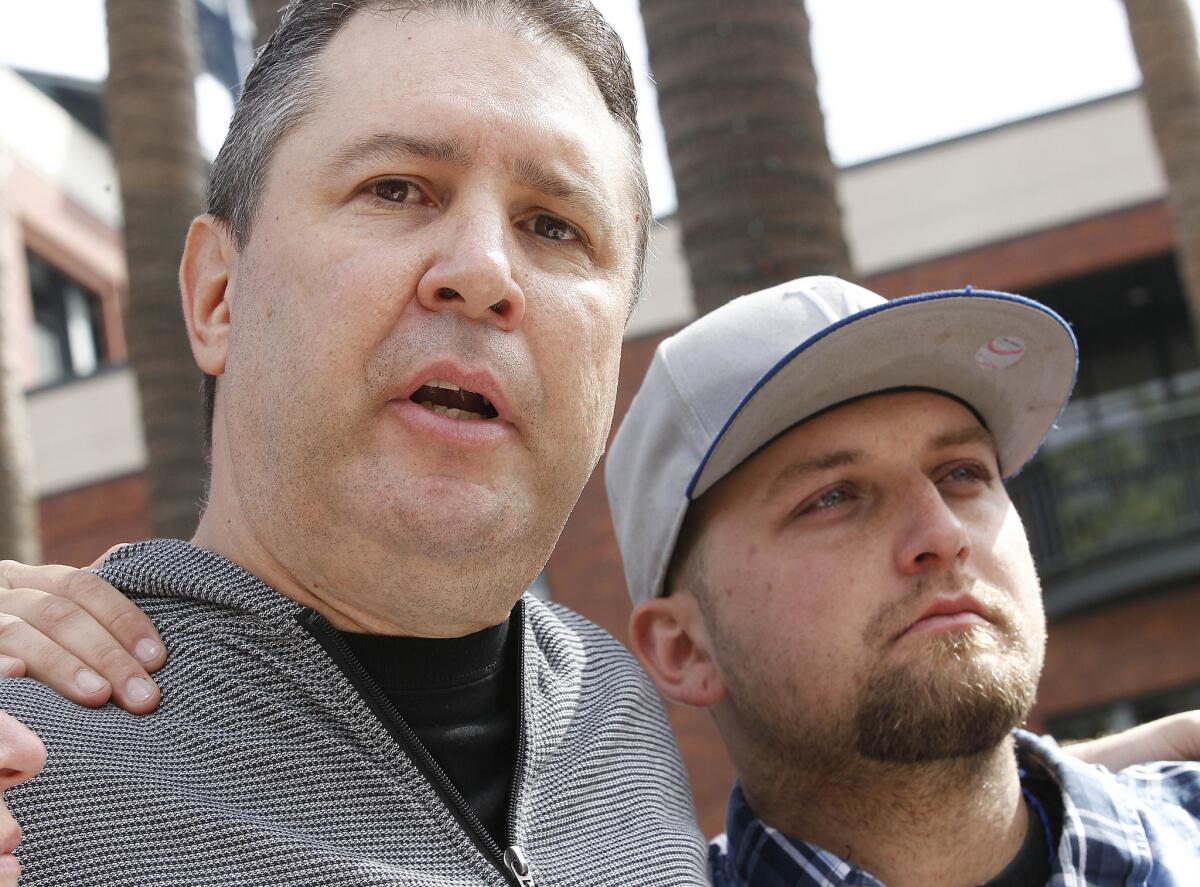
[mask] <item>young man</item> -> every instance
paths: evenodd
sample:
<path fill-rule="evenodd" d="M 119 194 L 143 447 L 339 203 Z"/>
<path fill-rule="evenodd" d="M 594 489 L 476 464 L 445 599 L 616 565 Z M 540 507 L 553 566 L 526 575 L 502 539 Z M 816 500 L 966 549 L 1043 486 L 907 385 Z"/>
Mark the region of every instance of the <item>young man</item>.
<path fill-rule="evenodd" d="M 331 885 L 564 885 L 619 883 L 696 884 L 704 878 L 704 842 L 696 829 L 681 764 L 656 693 L 628 652 L 581 617 L 522 596 L 547 558 L 609 435 L 624 324 L 637 294 L 649 220 L 630 68 L 619 39 L 586 0 L 293 0 L 254 66 L 210 179 L 209 212 L 192 223 L 181 264 L 183 308 L 197 364 L 215 381 L 210 496 L 192 544 L 165 539 L 129 547 L 110 558 L 100 573 L 150 612 L 176 656 L 159 672 L 164 701 L 152 718 L 77 707 L 31 681 L 4 681 L 0 699 L 46 741 L 51 761 L 39 778 L 10 795 L 27 836 L 22 852 L 26 884 L 321 883 Z M 154 708 L 158 689 L 112 644 L 77 659 L 50 661 L 35 651 L 25 658 L 31 676 L 59 682 L 76 702 Z M 62 640 L 83 630 L 82 609 L 65 600 L 22 595 L 15 616 L 46 615 Z M 150 666 L 162 660 L 163 647 L 151 632 L 123 638 Z M 22 635 L 24 622 L 8 618 L 8 640 Z"/>
<path fill-rule="evenodd" d="M 717 885 L 1104 885 L 1193 883 L 1200 867 L 1200 765 L 1163 763 L 1112 774 L 1064 755 L 1052 742 L 1017 730 L 1032 705 L 1043 659 L 1045 626 L 1039 585 L 1023 528 L 1002 483 L 1032 456 L 1068 399 L 1077 366 L 1074 340 L 1066 324 L 1044 306 L 1010 295 L 966 290 L 890 301 L 834 278 L 809 278 L 735 300 L 663 342 L 610 450 L 605 477 L 635 609 L 630 633 L 636 653 L 666 699 L 710 708 L 740 775 L 727 812 L 727 835 L 711 849 L 711 875 Z"/>

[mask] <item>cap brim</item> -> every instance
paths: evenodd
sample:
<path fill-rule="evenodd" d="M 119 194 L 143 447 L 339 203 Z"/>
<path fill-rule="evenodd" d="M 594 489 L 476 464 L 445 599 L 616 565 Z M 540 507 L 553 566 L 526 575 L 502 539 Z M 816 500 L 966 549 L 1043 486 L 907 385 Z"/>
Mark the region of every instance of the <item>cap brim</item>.
<path fill-rule="evenodd" d="M 1075 381 L 1077 358 L 1075 339 L 1065 321 L 1049 308 L 1027 299 L 1003 293 L 954 291 L 898 299 L 843 319 L 798 345 L 765 374 L 740 403 L 713 442 L 688 487 L 688 499 L 694 500 L 736 467 L 788 429 L 829 407 L 870 394 L 906 387 L 942 391 L 965 402 L 978 413 L 996 440 L 1001 471 L 1008 478 L 1033 455 L 1065 406 Z"/>

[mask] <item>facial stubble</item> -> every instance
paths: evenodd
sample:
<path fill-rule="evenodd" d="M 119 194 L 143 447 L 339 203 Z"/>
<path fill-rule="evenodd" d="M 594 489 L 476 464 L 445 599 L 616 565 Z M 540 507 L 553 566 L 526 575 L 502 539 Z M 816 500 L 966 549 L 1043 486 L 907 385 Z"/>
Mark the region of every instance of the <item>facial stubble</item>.
<path fill-rule="evenodd" d="M 796 767 L 837 780 L 839 771 L 856 767 L 856 760 L 902 765 L 973 757 L 996 747 L 1026 718 L 1034 701 L 1042 658 L 1039 638 L 1025 636 L 1014 604 L 998 590 L 975 589 L 987 603 L 993 621 L 921 640 L 922 647 L 905 662 L 897 663 L 887 649 L 894 641 L 883 632 L 892 614 L 883 612 L 868 629 L 864 643 L 879 655 L 857 693 L 830 708 L 804 704 L 804 685 L 820 676 L 784 674 L 780 668 L 764 662 L 758 648 L 739 650 L 742 644 L 718 629 L 714 634 L 720 660 L 740 663 L 725 674 L 742 725 L 762 753 L 789 768 Z M 927 589 L 918 586 L 909 600 L 923 595 Z"/>

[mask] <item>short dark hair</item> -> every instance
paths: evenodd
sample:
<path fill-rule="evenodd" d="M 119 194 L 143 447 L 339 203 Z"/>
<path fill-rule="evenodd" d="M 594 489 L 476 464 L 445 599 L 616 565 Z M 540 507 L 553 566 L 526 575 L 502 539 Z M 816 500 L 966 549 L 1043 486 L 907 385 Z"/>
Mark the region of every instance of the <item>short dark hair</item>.
<path fill-rule="evenodd" d="M 630 62 L 620 38 L 589 0 L 290 0 L 282 12 L 279 26 L 263 47 L 247 77 L 226 138 L 214 162 L 208 185 L 208 212 L 230 229 L 239 252 L 248 243 L 272 155 L 282 139 L 312 113 L 320 96 L 319 57 L 344 24 L 361 11 L 400 12 L 430 11 L 472 18 L 558 44 L 585 66 L 612 116 L 629 139 L 633 183 L 640 219 L 630 302 L 632 307 L 641 288 L 651 215 L 648 187 L 640 156 L 641 141 L 637 123 L 637 98 Z M 206 440 L 210 446 L 216 378 L 206 374 L 203 386 Z"/>
<path fill-rule="evenodd" d="M 663 595 L 668 596 L 678 591 L 689 592 L 704 604 L 708 592 L 708 578 L 707 559 L 703 544 L 703 538 L 707 523 L 702 497 L 689 505 L 678 533 L 667 568 L 663 584 Z"/>

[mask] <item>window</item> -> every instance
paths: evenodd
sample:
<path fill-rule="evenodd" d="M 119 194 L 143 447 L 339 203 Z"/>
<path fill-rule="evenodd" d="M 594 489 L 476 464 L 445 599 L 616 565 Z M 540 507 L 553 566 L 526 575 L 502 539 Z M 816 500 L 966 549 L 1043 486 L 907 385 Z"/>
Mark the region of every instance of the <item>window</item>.
<path fill-rule="evenodd" d="M 66 276 L 35 253 L 27 252 L 33 311 L 36 364 L 34 386 L 38 387 L 94 374 L 105 359 L 100 301 L 97 296 Z"/>

